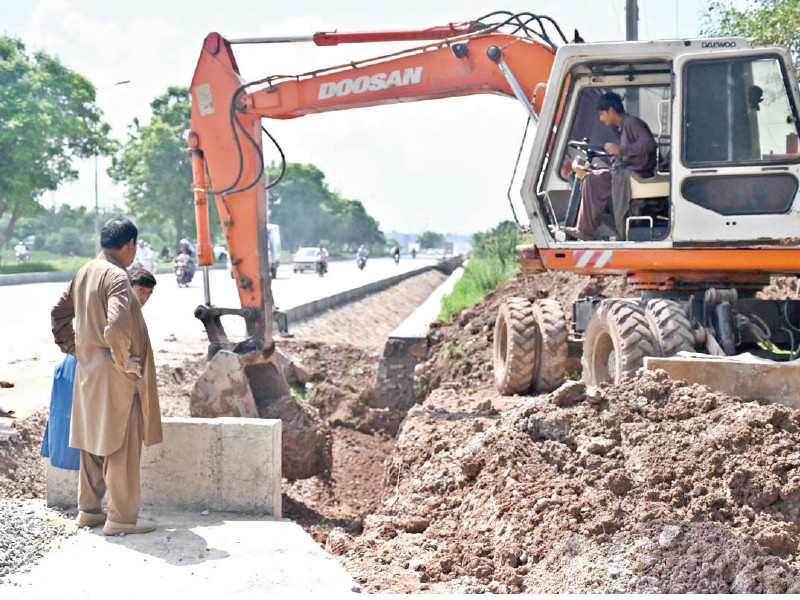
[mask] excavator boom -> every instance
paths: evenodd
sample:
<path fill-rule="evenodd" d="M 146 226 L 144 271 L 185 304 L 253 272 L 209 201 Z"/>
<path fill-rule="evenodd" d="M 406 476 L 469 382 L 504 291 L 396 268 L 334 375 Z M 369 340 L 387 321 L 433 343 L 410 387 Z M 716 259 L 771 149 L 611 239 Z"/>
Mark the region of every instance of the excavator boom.
<path fill-rule="evenodd" d="M 254 416 L 260 398 L 251 399 L 240 381 L 249 380 L 251 391 L 259 390 L 269 397 L 287 393 L 272 335 L 273 300 L 271 295 L 268 250 L 265 165 L 262 146 L 262 119 L 289 119 L 315 113 L 474 94 L 489 93 L 520 99 L 530 115 L 535 116 L 543 101 L 543 95 L 537 98 L 534 90 L 548 80 L 556 51 L 542 35 L 544 42 L 500 32 L 497 26 L 463 23 L 421 30 L 343 34 L 322 32 L 311 37 L 319 45 L 360 42 L 429 39 L 442 40 L 389 55 L 292 76 L 269 76 L 247 83 L 241 75 L 229 41 L 214 32 L 205 39 L 190 89 L 192 96 L 192 115 L 189 139 L 194 185 L 198 264 L 207 268 L 213 261 L 207 202 L 215 201 L 227 245 L 241 305 L 240 309 L 212 307 L 207 284 L 205 303 L 194 312 L 203 322 L 210 339 L 208 375 L 196 384 L 192 400 L 195 416 L 228 415 Z M 246 321 L 247 339 L 236 343 L 229 341 L 221 324 L 221 316 L 238 315 Z M 275 41 L 247 39 L 236 42 Z M 255 372 L 262 381 L 253 382 Z M 280 41 L 298 41 L 289 37 Z"/>

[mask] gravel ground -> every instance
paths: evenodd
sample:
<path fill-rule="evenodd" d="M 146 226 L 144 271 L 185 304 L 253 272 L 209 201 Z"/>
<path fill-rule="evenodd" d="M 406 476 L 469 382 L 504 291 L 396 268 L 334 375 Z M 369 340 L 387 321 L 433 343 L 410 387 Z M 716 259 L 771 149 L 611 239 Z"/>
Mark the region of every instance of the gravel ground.
<path fill-rule="evenodd" d="M 54 539 L 74 534 L 76 528 L 65 522 L 59 523 L 59 516 L 52 511 L 47 510 L 41 500 L 28 500 L 0 498 L 0 586 L 4 583 L 6 575 L 20 571 L 25 572 L 47 551 Z"/>

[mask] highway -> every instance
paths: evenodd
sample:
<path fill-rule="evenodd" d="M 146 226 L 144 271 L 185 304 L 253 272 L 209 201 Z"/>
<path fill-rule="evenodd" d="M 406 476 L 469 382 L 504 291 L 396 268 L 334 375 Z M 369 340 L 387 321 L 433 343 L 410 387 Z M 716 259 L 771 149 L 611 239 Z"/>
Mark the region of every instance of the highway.
<path fill-rule="evenodd" d="M 0 380 L 14 382 L 15 388 L 0 390 L 0 407 L 17 410 L 19 417 L 48 405 L 53 368 L 63 356 L 53 342 L 50 327 L 50 310 L 67 286 L 66 282 L 0 286 Z M 204 327 L 193 315 L 195 307 L 204 302 L 202 271 L 198 271 L 188 288 L 178 288 L 172 272 L 156 274 L 157 284 L 154 293 L 144 310 L 157 365 L 169 356 L 176 354 L 204 355 L 207 345 Z M 419 256 L 415 259 L 403 258 L 398 265 L 389 258 L 370 258 L 364 271 L 357 270 L 355 259 L 329 262 L 329 273 L 321 278 L 313 272 L 293 273 L 291 263 L 279 266 L 277 279 L 273 281 L 273 297 L 278 307 L 285 309 L 433 263 L 433 258 Z M 223 307 L 240 307 L 237 290 L 233 280 L 226 269 L 210 269 L 211 300 L 213 305 Z M 242 318 L 223 318 L 223 323 L 232 338 L 244 336 L 244 328 Z"/>

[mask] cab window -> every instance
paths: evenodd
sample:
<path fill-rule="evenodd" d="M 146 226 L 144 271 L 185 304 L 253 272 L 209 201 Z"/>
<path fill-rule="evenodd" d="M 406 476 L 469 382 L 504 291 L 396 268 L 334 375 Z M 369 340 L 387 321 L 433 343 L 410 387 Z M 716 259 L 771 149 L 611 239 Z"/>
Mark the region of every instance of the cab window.
<path fill-rule="evenodd" d="M 686 65 L 684 73 L 684 91 L 683 160 L 687 166 L 717 166 L 724 164 L 744 165 L 777 162 L 800 161 L 798 150 L 798 112 L 791 99 L 788 82 L 781 60 L 774 56 L 759 56 L 733 59 L 692 61 Z"/>

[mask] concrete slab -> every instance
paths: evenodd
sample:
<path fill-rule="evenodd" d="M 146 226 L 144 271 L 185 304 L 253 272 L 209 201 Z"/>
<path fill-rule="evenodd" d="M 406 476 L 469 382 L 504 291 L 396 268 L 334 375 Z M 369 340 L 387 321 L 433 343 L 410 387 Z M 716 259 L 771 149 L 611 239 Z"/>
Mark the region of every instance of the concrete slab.
<path fill-rule="evenodd" d="M 451 293 L 457 281 L 463 276 L 465 269 L 459 266 L 440 286 L 429 295 L 427 299 L 390 334 L 389 338 L 426 338 L 430 323 L 436 320 L 441 310 L 441 302 L 443 297 Z"/>
<path fill-rule="evenodd" d="M 200 514 L 163 511 L 142 513 L 144 517 L 156 522 L 158 528 L 154 533 L 116 537 L 104 537 L 101 528 L 79 530 L 77 534 L 62 541 L 59 547 L 51 549 L 29 572 L 9 575 L 0 593 L 4 600 L 52 598 L 63 600 L 112 597 L 116 599 L 169 598 L 253 598 L 272 593 L 289 594 L 320 593 L 332 598 L 359 588 L 337 560 L 323 550 L 301 527 L 286 520 L 263 517 L 248 517 L 223 513 Z"/>
<path fill-rule="evenodd" d="M 281 421 L 273 419 L 252 419 L 223 417 L 215 419 L 167 418 L 163 420 L 164 443 L 143 448 L 141 468 L 142 494 L 142 507 L 176 510 L 212 510 L 281 516 Z M 77 491 L 77 472 L 54 468 L 47 463 L 47 502 L 49 506 L 72 507 L 76 505 Z"/>
<path fill-rule="evenodd" d="M 683 379 L 691 383 L 703 384 L 713 389 L 747 400 L 765 400 L 800 409 L 800 360 L 782 363 L 763 361 L 749 355 L 742 355 L 738 357 L 717 357 L 693 354 L 689 356 L 663 357 L 647 357 L 644 361 L 644 367 L 649 370 L 664 369 L 672 379 Z"/>

